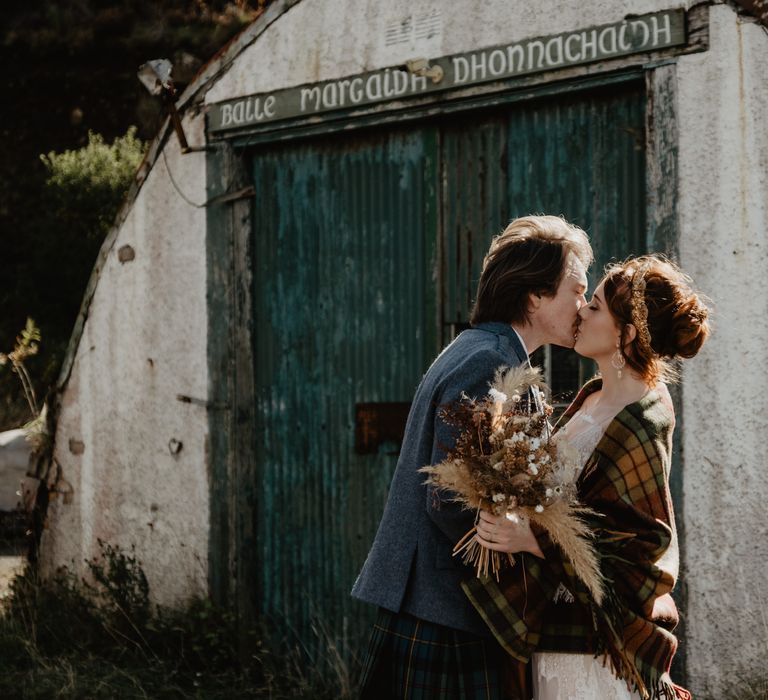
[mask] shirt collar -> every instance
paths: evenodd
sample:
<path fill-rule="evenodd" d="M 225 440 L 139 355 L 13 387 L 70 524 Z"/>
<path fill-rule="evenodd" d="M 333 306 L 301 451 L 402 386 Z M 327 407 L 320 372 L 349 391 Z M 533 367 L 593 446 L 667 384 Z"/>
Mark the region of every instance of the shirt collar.
<path fill-rule="evenodd" d="M 513 327 L 509 326 L 515 334 L 521 345 L 525 353 L 526 357 L 530 357 L 530 353 L 529 353 L 526 345 L 524 340 L 519 332 Z"/>

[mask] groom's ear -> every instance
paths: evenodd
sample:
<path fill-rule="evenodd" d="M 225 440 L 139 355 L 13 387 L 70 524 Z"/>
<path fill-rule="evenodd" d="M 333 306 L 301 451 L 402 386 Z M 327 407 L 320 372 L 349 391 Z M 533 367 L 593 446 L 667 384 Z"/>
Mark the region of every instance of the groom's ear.
<path fill-rule="evenodd" d="M 532 292 L 528 294 L 528 312 L 534 312 L 538 310 L 541 304 L 542 300 L 542 294 Z"/>

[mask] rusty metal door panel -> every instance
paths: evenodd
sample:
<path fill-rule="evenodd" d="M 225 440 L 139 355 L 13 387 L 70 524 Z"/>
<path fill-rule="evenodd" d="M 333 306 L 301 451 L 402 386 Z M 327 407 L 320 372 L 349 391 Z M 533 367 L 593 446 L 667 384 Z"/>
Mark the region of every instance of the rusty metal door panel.
<path fill-rule="evenodd" d="M 508 219 L 509 206 L 506 188 L 508 118 L 504 115 L 478 120 L 476 114 L 451 121 L 441 132 L 441 197 L 443 214 L 440 247 L 440 280 L 442 307 L 442 340 L 446 343 L 463 328 L 468 320 L 468 312 L 473 302 L 482 261 L 492 236 L 500 232 Z"/>
<path fill-rule="evenodd" d="M 253 215 L 255 364 L 259 478 L 256 512 L 258 538 L 257 551 L 241 553 L 259 561 L 258 610 L 287 619 L 303 639 L 311 644 L 313 621 L 320 620 L 336 640 L 365 633 L 371 611 L 351 599 L 348 593 L 364 560 L 380 518 L 398 453 L 397 427 L 424 369 L 425 358 L 434 355 L 435 300 L 432 273 L 436 227 L 436 140 L 433 130 L 416 129 L 407 132 L 329 139 L 254 153 L 253 174 L 256 193 Z"/>
<path fill-rule="evenodd" d="M 645 101 L 642 83 L 631 83 L 622 88 L 614 87 L 585 96 L 556 100 L 544 100 L 511 113 L 509 125 L 509 200 L 512 217 L 538 211 L 560 214 L 582 227 L 589 235 L 597 259 L 589 275 L 592 282 L 600 278 L 606 262 L 645 251 Z"/>

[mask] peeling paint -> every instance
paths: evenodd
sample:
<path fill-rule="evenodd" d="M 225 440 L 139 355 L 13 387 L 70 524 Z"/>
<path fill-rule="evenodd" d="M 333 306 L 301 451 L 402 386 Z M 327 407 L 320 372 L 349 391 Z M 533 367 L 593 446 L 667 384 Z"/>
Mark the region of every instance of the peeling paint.
<path fill-rule="evenodd" d="M 120 263 L 124 263 L 132 261 L 135 259 L 135 251 L 133 247 L 127 244 L 122 246 L 118 250 L 118 259 Z"/>
<path fill-rule="evenodd" d="M 82 455 L 85 451 L 85 445 L 83 441 L 70 438 L 69 443 L 69 451 L 74 455 Z"/>

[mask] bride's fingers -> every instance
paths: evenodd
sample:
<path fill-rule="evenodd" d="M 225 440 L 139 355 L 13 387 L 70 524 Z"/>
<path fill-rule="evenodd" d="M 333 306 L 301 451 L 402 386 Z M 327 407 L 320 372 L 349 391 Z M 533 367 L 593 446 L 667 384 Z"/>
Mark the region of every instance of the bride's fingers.
<path fill-rule="evenodd" d="M 479 515 L 479 522 L 483 522 L 491 524 L 498 524 L 504 521 L 504 516 L 496 516 L 484 510 L 480 510 Z"/>
<path fill-rule="evenodd" d="M 477 533 L 474 540 L 486 548 L 491 550 L 503 552 L 508 551 L 504 543 L 496 542 L 488 540 L 482 537 Z"/>
<path fill-rule="evenodd" d="M 500 531 L 498 524 L 482 521 L 476 525 L 477 532 L 481 535 L 486 539 L 496 539 L 495 535 Z"/>

